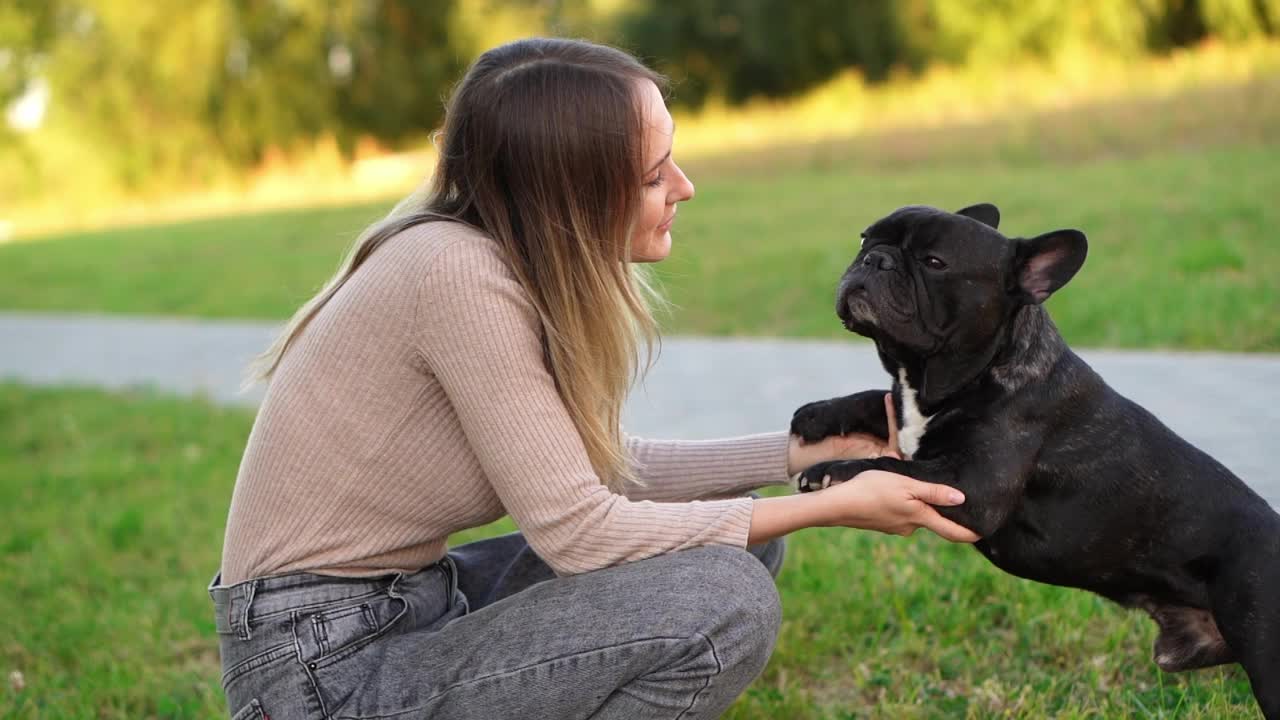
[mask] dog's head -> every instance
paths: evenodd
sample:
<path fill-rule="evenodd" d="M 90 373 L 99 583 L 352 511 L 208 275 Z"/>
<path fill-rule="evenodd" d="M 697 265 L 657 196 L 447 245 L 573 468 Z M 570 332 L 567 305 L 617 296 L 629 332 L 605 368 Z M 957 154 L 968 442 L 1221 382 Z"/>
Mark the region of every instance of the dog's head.
<path fill-rule="evenodd" d="M 860 251 L 842 277 L 837 294 L 836 312 L 849 330 L 874 339 L 881 353 L 904 365 L 923 368 L 921 400 L 929 405 L 940 402 L 989 363 L 1020 307 L 1041 303 L 1070 280 L 1083 264 L 1087 251 L 1086 237 L 1077 230 L 1059 230 L 1028 239 L 1009 239 L 998 231 L 999 210 L 991 204 L 979 204 L 952 213 L 925 206 L 905 206 L 864 230 Z"/>

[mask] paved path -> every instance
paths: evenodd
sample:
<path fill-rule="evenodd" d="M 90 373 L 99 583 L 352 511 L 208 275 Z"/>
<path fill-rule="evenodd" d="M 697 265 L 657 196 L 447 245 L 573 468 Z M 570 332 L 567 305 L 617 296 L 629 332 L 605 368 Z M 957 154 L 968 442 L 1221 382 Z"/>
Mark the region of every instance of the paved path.
<path fill-rule="evenodd" d="M 633 393 L 624 421 L 629 432 L 656 437 L 695 438 L 784 429 L 794 408 L 805 402 L 872 387 L 887 387 L 887 378 L 870 345 L 861 342 L 677 338 L 666 339 L 660 359 L 644 384 Z M 271 324 L 106 316 L 0 313 L 0 376 L 38 385 L 85 384 L 117 388 L 146 385 L 182 394 L 202 392 L 218 402 L 254 406 L 261 400 L 261 389 L 238 395 L 239 372 L 249 358 L 266 346 L 278 326 Z M 1280 382 L 1280 356 L 1102 351 L 1080 352 L 1114 388 L 1148 408 L 1177 432 L 1211 453 L 1280 508 Z"/>

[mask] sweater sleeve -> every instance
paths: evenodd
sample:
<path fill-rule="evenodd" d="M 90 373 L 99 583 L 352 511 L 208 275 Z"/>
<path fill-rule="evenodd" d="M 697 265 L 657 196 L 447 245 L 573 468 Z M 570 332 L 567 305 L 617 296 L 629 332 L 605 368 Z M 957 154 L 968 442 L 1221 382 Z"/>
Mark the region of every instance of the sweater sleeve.
<path fill-rule="evenodd" d="M 654 440 L 627 436 L 626 447 L 640 484 L 627 486 L 624 491 L 628 498 L 635 500 L 676 501 L 717 496 L 739 495 L 764 486 L 789 484 L 787 469 L 789 434 L 784 431 L 713 440 Z"/>
<path fill-rule="evenodd" d="M 694 546 L 717 544 L 745 547 L 750 528 L 753 501 L 747 498 L 679 503 L 634 501 L 607 489 L 594 472 L 584 446 L 543 359 L 540 321 L 533 305 L 494 244 L 482 235 L 458 240 L 436 252 L 419 275 L 415 345 L 448 396 L 468 442 L 498 498 L 535 551 L 558 575 L 574 574 Z"/>

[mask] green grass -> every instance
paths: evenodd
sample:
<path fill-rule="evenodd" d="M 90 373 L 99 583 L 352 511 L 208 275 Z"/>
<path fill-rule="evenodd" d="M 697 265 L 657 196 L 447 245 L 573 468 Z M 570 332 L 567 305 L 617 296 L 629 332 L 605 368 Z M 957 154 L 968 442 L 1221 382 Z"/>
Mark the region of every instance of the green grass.
<path fill-rule="evenodd" d="M 252 420 L 251 413 L 145 393 L 112 394 L 78 389 L 40 390 L 0 385 L 0 606 L 0 716 L 22 718 L 225 718 L 215 640 L 205 585 L 216 568 L 231 488 Z M 732 709 L 730 718 L 1186 718 L 1198 720 L 1258 717 L 1244 674 L 1237 668 L 1162 675 L 1149 660 L 1155 627 L 1141 615 L 1122 610 L 1086 593 L 1038 585 L 1001 574 L 968 548 L 947 544 L 923 533 L 907 540 L 850 530 L 805 530 L 791 537 L 788 560 L 780 579 L 785 619 L 776 652 L 764 673 Z M 510 528 L 505 523 L 457 536 L 455 543 Z M 8 678 L 17 670 L 26 687 L 16 692 Z"/>
<path fill-rule="evenodd" d="M 1054 316 L 1069 341 L 1084 346 L 1208 348 L 1253 351 L 1280 350 L 1280 209 L 1272 196 L 1280 184 L 1280 143 L 1250 147 L 1209 148 L 1069 165 L 948 166 L 892 171 L 785 165 L 776 173 L 714 174 L 699 185 L 697 198 L 681 210 L 671 258 L 658 266 L 663 283 L 677 310 L 665 322 L 668 332 L 820 337 L 846 336 L 832 312 L 834 284 L 854 253 L 860 229 L 899 205 L 922 202 L 952 209 L 974 202 L 994 201 L 1002 208 L 1006 233 L 1027 236 L 1059 227 L 1081 228 L 1090 238 L 1090 258 L 1077 278 L 1050 301 Z M 286 212 L 76 234 L 0 246 L 0 308 L 189 315 L 230 318 L 285 318 L 328 278 L 357 231 L 386 209 L 380 204 Z"/>
<path fill-rule="evenodd" d="M 833 313 L 833 286 L 855 251 L 859 231 L 897 206 L 921 202 L 952 209 L 984 200 L 1002 208 L 1006 234 L 1027 236 L 1062 227 L 1080 228 L 1091 238 L 1089 259 L 1078 277 L 1049 302 L 1067 340 L 1081 346 L 1280 351 L 1280 207 L 1273 197 L 1280 186 L 1280 82 L 1270 77 L 1233 87 L 1201 89 L 1166 98 L 1071 109 L 974 125 L 889 132 L 851 140 L 793 144 L 780 137 L 771 148 L 689 162 L 687 168 L 698 186 L 698 197 L 681 209 L 672 256 L 657 269 L 676 310 L 663 320 L 666 332 L 726 335 L 848 337 Z M 0 245 L 0 309 L 189 315 L 224 318 L 285 319 L 330 277 L 359 230 L 385 212 L 390 203 L 289 211 L 58 235 Z"/>

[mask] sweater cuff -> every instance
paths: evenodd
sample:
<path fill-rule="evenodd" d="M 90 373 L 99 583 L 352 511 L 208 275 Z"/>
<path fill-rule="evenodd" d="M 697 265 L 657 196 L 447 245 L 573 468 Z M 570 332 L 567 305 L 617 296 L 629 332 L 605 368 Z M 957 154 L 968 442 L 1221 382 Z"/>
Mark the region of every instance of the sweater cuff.
<path fill-rule="evenodd" d="M 726 514 L 728 520 L 727 524 L 731 534 L 731 545 L 735 547 L 747 548 L 753 515 L 754 499 L 750 498 L 737 498 L 730 501 L 733 505 Z"/>

